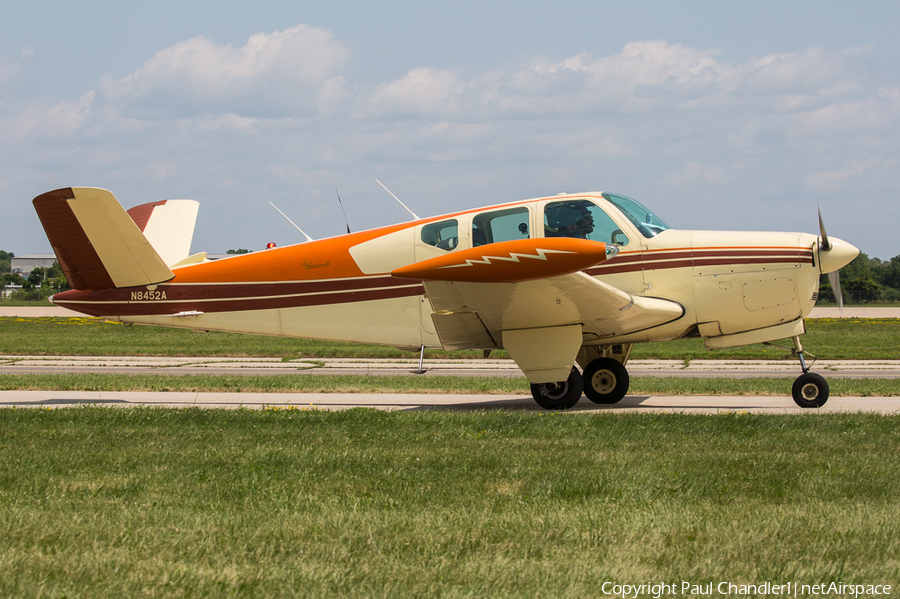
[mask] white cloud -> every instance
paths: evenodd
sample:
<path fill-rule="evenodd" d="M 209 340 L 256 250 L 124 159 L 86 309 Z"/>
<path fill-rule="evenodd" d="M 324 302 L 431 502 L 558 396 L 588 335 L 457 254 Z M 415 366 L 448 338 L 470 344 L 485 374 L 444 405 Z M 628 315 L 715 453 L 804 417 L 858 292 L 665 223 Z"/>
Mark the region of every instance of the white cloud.
<path fill-rule="evenodd" d="M 420 215 L 562 191 L 605 189 L 635 195 L 665 214 L 682 214 L 691 226 L 726 227 L 734 211 L 708 207 L 743 206 L 739 228 L 752 228 L 756 202 L 799 202 L 840 197 L 848 190 L 888 194 L 900 192 L 899 164 L 887 157 L 900 155 L 900 87 L 868 64 L 869 49 L 835 52 L 814 48 L 738 62 L 716 51 L 655 40 L 634 42 L 605 57 L 582 52 L 560 57 L 527 57 L 481 70 L 415 65 L 399 78 L 366 86 L 342 72 L 350 53 L 329 31 L 302 25 L 281 31 L 253 36 L 239 49 L 198 36 L 163 49 L 123 80 L 106 79 L 77 99 L 37 98 L 0 113 L 0 136 L 16 140 L 0 154 L 29 167 L 29 179 L 100 185 L 123 190 L 158 191 L 158 197 L 193 196 L 215 209 L 205 212 L 209 230 L 229 226 L 220 220 L 229 205 L 246 213 L 251 202 L 290 198 L 310 220 L 298 224 L 315 237 L 339 232 L 327 215 L 336 186 L 352 209 L 351 218 L 373 227 L 393 220 L 373 179 L 381 178 Z M 217 236 L 203 240 L 202 223 L 197 238 L 202 249 L 221 250 Z M 26 175 L 14 173 L 9 186 L 14 189 Z"/>
<path fill-rule="evenodd" d="M 718 164 L 701 163 L 696 161 L 691 161 L 685 165 L 680 171 L 669 174 L 669 181 L 676 186 L 688 186 L 700 183 L 711 186 L 719 186 L 732 182 L 735 176 L 731 169 L 741 170 L 733 164 L 731 168 L 724 168 Z"/>
<path fill-rule="evenodd" d="M 872 157 L 864 160 L 855 159 L 846 161 L 838 168 L 831 170 L 811 173 L 807 178 L 805 187 L 815 193 L 847 192 L 854 191 L 858 194 L 861 186 L 865 187 L 880 187 L 886 184 L 896 186 L 898 182 L 898 173 L 897 168 L 900 164 L 900 159 L 885 159 L 878 157 Z M 893 178 L 891 182 L 885 180 Z"/>
<path fill-rule="evenodd" d="M 51 135 L 64 136 L 80 128 L 91 115 L 91 106 L 94 100 L 95 92 L 91 90 L 75 102 L 62 102 L 55 105 L 47 111 L 44 121 L 45 132 Z"/>
<path fill-rule="evenodd" d="M 426 115 L 444 118 L 458 115 L 462 108 L 461 103 L 462 96 L 473 83 L 461 80 L 455 70 L 421 67 L 410 70 L 403 78 L 379 85 L 367 100 L 375 114 L 399 114 Z"/>
<path fill-rule="evenodd" d="M 34 52 L 34 48 L 30 46 L 23 49 L 17 57 L 5 56 L 7 57 L 0 57 L 0 85 L 3 85 L 13 80 L 33 58 Z"/>
<path fill-rule="evenodd" d="M 164 49 L 131 74 L 117 82 L 108 77 L 100 84 L 103 95 L 124 108 L 164 116 L 178 116 L 214 112 L 232 112 L 249 116 L 281 115 L 307 111 L 315 105 L 320 85 L 333 77 L 350 56 L 344 45 L 334 40 L 333 32 L 303 24 L 285 30 L 252 35 L 241 49 L 218 44 L 202 36 L 196 37 Z"/>
<path fill-rule="evenodd" d="M 816 110 L 865 92 L 866 82 L 859 68 L 863 52 L 851 53 L 827 52 L 817 47 L 795 53 L 772 54 L 741 64 L 722 60 L 718 51 L 693 48 L 660 40 L 627 43 L 620 53 L 597 58 L 584 52 L 561 59 L 537 58 L 465 77 L 459 70 L 419 67 L 411 70 L 402 78 L 380 84 L 368 96 L 367 101 L 373 115 L 405 115 L 428 116 L 439 119 L 483 119 L 527 116 L 580 118 L 599 111 L 639 114 L 651 112 L 686 112 L 711 109 L 747 109 L 758 111 L 762 102 L 765 111 L 792 112 Z"/>
<path fill-rule="evenodd" d="M 863 99 L 851 101 L 832 103 L 817 109 L 801 114 L 799 118 L 800 122 L 812 131 L 824 131 L 834 132 L 844 130 L 857 130 L 861 128 L 871 128 L 880 124 L 887 115 L 881 108 L 881 102 L 876 99 Z"/>

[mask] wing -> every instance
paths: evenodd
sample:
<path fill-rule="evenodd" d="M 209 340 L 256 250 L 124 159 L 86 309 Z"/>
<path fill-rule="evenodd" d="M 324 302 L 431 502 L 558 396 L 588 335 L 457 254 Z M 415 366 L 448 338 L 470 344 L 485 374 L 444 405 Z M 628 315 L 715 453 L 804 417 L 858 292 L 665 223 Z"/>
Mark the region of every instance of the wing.
<path fill-rule="evenodd" d="M 414 276 L 424 279 L 425 290 L 434 310 L 433 320 L 444 349 L 505 347 L 533 383 L 565 380 L 583 340 L 618 336 L 651 328 L 680 318 L 685 311 L 681 305 L 667 300 L 633 296 L 580 271 L 616 254 L 615 249 L 598 242 L 569 239 L 536 239 L 511 242 L 519 245 L 493 244 L 457 252 L 395 270 L 393 276 Z"/>
<path fill-rule="evenodd" d="M 503 331 L 581 325 L 584 337 L 599 339 L 624 335 L 655 327 L 680 318 L 685 311 L 680 304 L 668 300 L 631 295 L 581 272 L 561 276 L 516 283 L 478 283 L 425 281 L 425 289 L 435 311 L 434 320 L 443 343 L 445 329 L 452 349 L 477 346 L 483 349 L 500 346 Z M 456 329 L 450 328 L 457 322 L 466 322 L 466 330 L 478 332 L 467 339 Z M 483 326 L 479 329 L 472 316 L 476 316 Z M 494 345 L 468 345 L 481 341 Z"/>

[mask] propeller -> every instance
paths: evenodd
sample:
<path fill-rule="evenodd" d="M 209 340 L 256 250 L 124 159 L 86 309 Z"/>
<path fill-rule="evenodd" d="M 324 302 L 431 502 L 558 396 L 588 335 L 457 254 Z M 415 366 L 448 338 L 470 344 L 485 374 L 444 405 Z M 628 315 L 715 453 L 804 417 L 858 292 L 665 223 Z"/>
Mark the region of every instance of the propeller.
<path fill-rule="evenodd" d="M 827 235 L 821 213 L 820 207 L 818 207 L 818 216 L 820 233 L 819 250 L 820 270 L 827 273 L 834 295 L 839 307 L 841 316 L 843 316 L 843 298 L 840 283 L 840 278 L 839 273 L 840 267 L 850 262 L 859 252 L 856 248 L 847 244 L 840 246 L 831 242 Z M 840 259 L 842 263 L 831 269 L 825 270 L 831 266 L 823 263 L 827 260 L 832 263 Z M 828 253 L 833 253 L 837 255 L 829 258 Z M 849 258 L 844 262 L 845 257 Z"/>

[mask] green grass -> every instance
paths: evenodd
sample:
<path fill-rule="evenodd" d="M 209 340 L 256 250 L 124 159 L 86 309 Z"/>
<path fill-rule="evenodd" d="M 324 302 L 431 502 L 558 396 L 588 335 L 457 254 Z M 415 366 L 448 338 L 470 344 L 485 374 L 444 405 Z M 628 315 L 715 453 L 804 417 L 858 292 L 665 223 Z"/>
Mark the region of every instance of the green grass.
<path fill-rule="evenodd" d="M 30 318 L 0 317 L 0 355 L 81 355 L 240 356 L 410 358 L 416 354 L 391 347 L 215 332 L 201 333 L 180 329 L 145 326 L 130 326 L 86 318 Z M 805 348 L 822 359 L 900 359 L 900 319 L 813 319 L 807 321 L 808 332 L 802 339 Z M 637 344 L 632 355 L 633 359 L 787 359 L 788 353 L 780 349 L 759 345 L 709 352 L 699 338 L 667 342 Z M 431 350 L 426 353 L 427 358 L 476 358 L 482 355 L 480 351 L 447 352 Z M 495 356 L 506 356 L 505 352 L 495 352 Z M 789 340 L 781 344 L 790 347 Z"/>
<path fill-rule="evenodd" d="M 706 581 L 898 584 L 900 572 L 900 417 L 865 415 L 574 415 L 543 413 L 433 413 L 251 411 L 74 408 L 54 410 L 0 409 L 0 596 L 9 597 L 311 597 L 334 596 L 391 597 L 598 597 L 603 583 Z"/>
<path fill-rule="evenodd" d="M 128 326 L 120 323 L 90 318 L 43 317 L 36 318 L 0 317 L 0 355 L 87 355 L 218 356 L 340 357 L 381 358 L 413 358 L 418 356 L 418 352 L 405 351 L 392 347 L 350 343 L 314 341 L 306 339 L 218 332 L 200 332 L 183 329 L 140 325 Z M 429 351 L 426 356 L 470 358 L 481 357 L 482 351 L 451 352 Z"/>
<path fill-rule="evenodd" d="M 278 374 L 274 375 L 199 375 L 63 373 L 59 374 L 0 374 L 0 390 L 120 391 L 155 392 L 252 392 L 275 393 L 428 393 L 527 395 L 531 393 L 525 376 L 516 377 L 373 375 Z M 723 395 L 790 396 L 792 378 L 762 377 L 735 378 L 727 377 L 663 377 L 632 376 L 628 395 Z M 828 377 L 832 396 L 876 397 L 897 396 L 900 392 L 896 379 L 857 379 Z"/>

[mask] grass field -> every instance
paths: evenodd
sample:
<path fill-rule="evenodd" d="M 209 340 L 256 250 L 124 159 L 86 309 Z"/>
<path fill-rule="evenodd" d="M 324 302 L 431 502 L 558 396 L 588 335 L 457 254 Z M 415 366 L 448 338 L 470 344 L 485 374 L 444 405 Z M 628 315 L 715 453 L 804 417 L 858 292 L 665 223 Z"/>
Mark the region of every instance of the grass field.
<path fill-rule="evenodd" d="M 425 413 L 187 410 L 73 408 L 54 410 L 0 410 L 0 597 L 323 597 L 598 597 L 603 583 L 707 581 L 899 584 L 900 574 L 900 417 L 865 415 L 578 415 L 542 413 Z"/>
<path fill-rule="evenodd" d="M 181 329 L 145 326 L 130 326 L 88 318 L 30 318 L 0 317 L 0 355 L 161 355 L 317 357 L 412 358 L 413 353 L 390 347 L 214 332 L 202 333 Z M 808 333 L 802 338 L 805 348 L 822 359 L 900 359 L 900 319 L 813 319 L 807 321 Z M 676 341 L 635 345 L 632 357 L 636 359 L 788 359 L 788 352 L 776 348 L 760 345 L 709 352 L 699 338 Z M 431 350 L 426 353 L 427 358 L 476 358 L 482 355 L 480 351 L 447 352 Z M 780 345 L 790 347 L 789 339 Z"/>
<path fill-rule="evenodd" d="M 436 597 L 598 597 L 603 583 L 638 584 L 650 582 L 827 583 L 900 584 L 900 417 L 857 414 L 770 416 L 737 413 L 712 416 L 490 412 L 469 413 L 284 410 L 118 409 L 86 408 L 0 410 L 0 597 Z M 0 355 L 177 355 L 315 357 L 413 357 L 394 348 L 114 324 L 90 319 L 0 319 Z M 0 375 L 0 389 L 225 391 L 529 393 L 523 378 L 322 376 L 301 374 L 265 376 L 64 375 Z M 900 319 L 809 320 L 804 345 L 820 358 L 900 359 Z M 691 379 L 632 377 L 631 394 L 789 394 L 789 379 Z M 708 353 L 700 340 L 636 345 L 634 358 L 780 358 L 786 352 L 761 346 Z M 896 381 L 829 379 L 833 395 L 896 395 Z M 429 358 L 480 357 L 480 352 L 429 352 Z"/>

